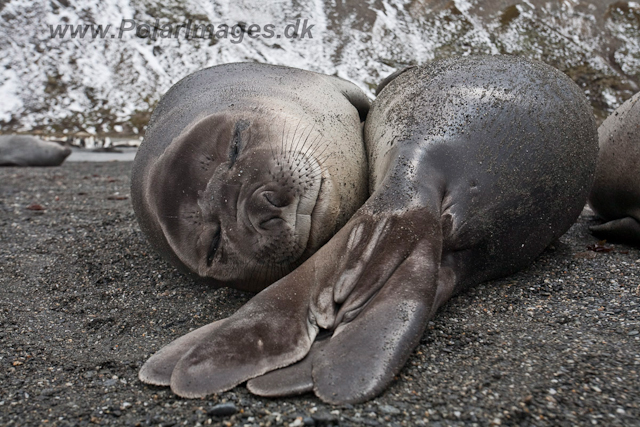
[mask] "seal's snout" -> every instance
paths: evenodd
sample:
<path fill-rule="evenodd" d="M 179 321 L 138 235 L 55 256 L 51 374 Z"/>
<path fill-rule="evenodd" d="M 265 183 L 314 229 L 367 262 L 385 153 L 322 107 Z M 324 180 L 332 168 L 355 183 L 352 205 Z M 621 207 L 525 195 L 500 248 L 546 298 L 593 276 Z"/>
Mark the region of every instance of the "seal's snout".
<path fill-rule="evenodd" d="M 280 189 L 280 191 L 276 190 L 270 190 L 258 191 L 254 193 L 247 207 L 247 213 L 252 224 L 257 231 L 271 233 L 276 232 L 276 233 L 295 228 L 295 218 L 297 210 L 297 206 L 295 194 Z"/>

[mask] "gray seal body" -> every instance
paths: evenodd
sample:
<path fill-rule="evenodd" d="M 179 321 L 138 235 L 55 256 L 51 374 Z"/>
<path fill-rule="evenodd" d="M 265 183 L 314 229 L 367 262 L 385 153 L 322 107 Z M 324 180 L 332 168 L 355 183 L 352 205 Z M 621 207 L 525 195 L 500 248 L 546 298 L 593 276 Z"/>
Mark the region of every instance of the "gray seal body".
<path fill-rule="evenodd" d="M 329 242 L 293 272 L 258 294 L 234 315 L 198 329 L 163 348 L 142 367 L 141 378 L 169 385 L 180 396 L 197 397 L 227 390 L 247 380 L 250 392 L 266 396 L 281 396 L 312 391 L 324 401 L 335 404 L 362 402 L 382 392 L 402 367 L 423 334 L 428 320 L 452 295 L 481 282 L 512 273 L 530 264 L 547 246 L 569 228 L 583 208 L 593 178 L 598 147 L 595 122 L 590 107 L 580 89 L 568 77 L 550 66 L 517 58 L 484 56 L 446 59 L 406 70 L 387 82 L 372 105 L 365 126 L 371 194 L 367 201 Z"/>
<path fill-rule="evenodd" d="M 190 75 L 173 86 L 162 98 L 153 114 L 143 142 L 135 158 L 132 174 L 132 202 L 140 226 L 150 242 L 164 257 L 180 268 L 210 283 L 256 292 L 288 273 L 305 260 L 341 228 L 367 197 L 366 159 L 361 124 L 369 108 L 369 100 L 356 86 L 339 78 L 293 68 L 254 63 L 233 63 L 208 68 Z"/>
<path fill-rule="evenodd" d="M 44 141 L 32 136 L 24 135 L 0 135 L 0 166 L 59 166 L 71 153 L 71 149 L 52 142 Z"/>
<path fill-rule="evenodd" d="M 597 236 L 604 239 L 628 243 L 640 246 L 640 93 L 637 93 L 618 108 L 606 119 L 598 129 L 600 149 L 599 153 L 595 179 L 589 198 L 589 203 L 595 213 L 605 220 L 604 224 L 591 227 L 591 231 Z"/>

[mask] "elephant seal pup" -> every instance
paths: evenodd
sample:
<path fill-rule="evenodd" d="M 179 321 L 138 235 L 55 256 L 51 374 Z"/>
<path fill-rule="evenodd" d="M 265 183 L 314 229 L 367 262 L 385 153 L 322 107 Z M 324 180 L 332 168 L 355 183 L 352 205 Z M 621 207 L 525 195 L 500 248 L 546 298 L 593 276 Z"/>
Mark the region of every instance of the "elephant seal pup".
<path fill-rule="evenodd" d="M 608 222 L 589 228 L 597 237 L 613 241 L 617 241 L 640 245 L 640 93 L 637 93 L 618 108 L 606 119 L 598 129 L 600 150 L 594 183 L 589 196 L 589 203 L 595 213 Z"/>
<path fill-rule="evenodd" d="M 133 166 L 131 191 L 134 210 L 141 228 L 152 245 L 166 258 L 180 268 L 214 284 L 256 292 L 290 272 L 336 233 L 364 202 L 368 194 L 365 155 L 361 124 L 369 108 L 369 100 L 356 86 L 339 78 L 292 68 L 255 63 L 235 63 L 211 67 L 192 74 L 177 83 L 164 95 L 154 112 Z"/>
<path fill-rule="evenodd" d="M 32 136 L 26 135 L 0 135 L 0 166 L 60 166 L 71 153 L 71 149 L 52 142 L 44 141 Z"/>
<path fill-rule="evenodd" d="M 312 391 L 323 400 L 335 404 L 362 402 L 380 393 L 399 371 L 424 332 L 428 319 L 454 294 L 479 283 L 521 270 L 572 225 L 584 206 L 595 169 L 597 150 L 597 130 L 591 109 L 580 89 L 566 76 L 550 66 L 513 57 L 483 56 L 445 59 L 405 71 L 389 82 L 372 105 L 365 126 L 371 196 L 342 229 L 299 268 L 258 294 L 231 317 L 200 328 L 164 348 L 142 368 L 164 373 L 174 392 L 184 397 L 198 397 L 227 390 L 249 379 L 248 389 L 258 395 L 279 396 Z"/>

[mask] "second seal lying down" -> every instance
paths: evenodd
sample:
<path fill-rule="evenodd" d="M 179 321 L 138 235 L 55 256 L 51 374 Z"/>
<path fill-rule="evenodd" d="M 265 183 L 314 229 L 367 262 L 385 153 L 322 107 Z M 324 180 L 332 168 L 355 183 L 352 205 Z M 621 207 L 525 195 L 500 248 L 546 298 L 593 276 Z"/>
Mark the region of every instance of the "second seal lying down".
<path fill-rule="evenodd" d="M 640 92 L 618 107 L 598 128 L 600 149 L 594 183 L 589 196 L 589 203 L 595 212 L 607 222 L 590 228 L 596 236 L 612 241 L 618 241 L 640 246 Z"/>
<path fill-rule="evenodd" d="M 29 135 L 0 135 L 0 166 L 59 166 L 71 153 L 71 149 L 49 141 L 45 141 Z"/>
<path fill-rule="evenodd" d="M 140 375 L 168 385 L 180 396 L 197 397 L 228 390 L 245 381 L 250 391 L 258 395 L 281 396 L 312 391 L 324 401 L 337 404 L 360 402 L 379 394 L 400 370 L 424 332 L 428 319 L 454 294 L 479 283 L 521 270 L 571 226 L 583 208 L 594 173 L 598 147 L 595 121 L 583 93 L 569 78 L 546 64 L 510 57 L 468 57 L 437 61 L 421 67 L 407 69 L 388 82 L 372 106 L 365 124 L 371 196 L 346 225 L 324 246 L 297 269 L 260 293 L 231 317 L 200 328 L 164 347 L 146 363 Z"/>

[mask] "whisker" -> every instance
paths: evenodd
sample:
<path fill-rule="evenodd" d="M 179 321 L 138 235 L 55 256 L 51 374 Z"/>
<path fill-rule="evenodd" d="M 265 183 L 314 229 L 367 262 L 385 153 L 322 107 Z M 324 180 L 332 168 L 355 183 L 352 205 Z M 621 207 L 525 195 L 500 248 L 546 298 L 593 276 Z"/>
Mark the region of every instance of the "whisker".
<path fill-rule="evenodd" d="M 299 127 L 302 121 L 302 119 L 299 119 L 298 123 L 294 131 L 294 133 L 291 139 L 291 145 L 288 153 L 287 154 L 287 162 L 290 162 L 291 160 L 291 156 L 294 151 L 293 145 L 295 142 L 295 138 Z"/>
<path fill-rule="evenodd" d="M 321 144 L 324 139 L 320 133 L 318 133 L 318 134 L 312 142 L 307 153 L 304 154 L 307 154 L 314 155 L 316 151 L 321 145 Z"/>
<path fill-rule="evenodd" d="M 298 156 L 298 149 L 300 145 L 300 141 L 301 143 L 302 141 L 304 146 L 303 138 L 304 132 L 308 127 L 309 126 L 305 126 L 301 131 L 301 135 L 297 142 L 296 141 L 296 145 L 293 151 L 295 157 L 294 158 Z M 300 123 L 302 120 L 303 119 L 300 119 Z M 295 138 L 295 133 L 294 135 L 294 140 Z"/>
<path fill-rule="evenodd" d="M 286 129 L 286 120 L 285 118 L 283 125 L 283 131 L 281 143 L 281 151 L 282 155 L 285 151 L 284 150 L 285 135 Z"/>

